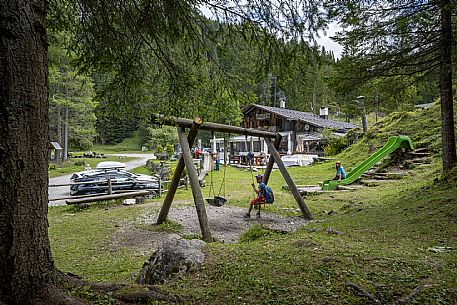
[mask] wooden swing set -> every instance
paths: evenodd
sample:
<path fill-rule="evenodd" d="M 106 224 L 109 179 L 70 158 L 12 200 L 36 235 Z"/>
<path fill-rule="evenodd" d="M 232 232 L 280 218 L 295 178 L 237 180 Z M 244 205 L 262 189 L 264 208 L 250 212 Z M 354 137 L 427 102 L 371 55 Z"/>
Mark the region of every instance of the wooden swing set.
<path fill-rule="evenodd" d="M 275 161 L 303 215 L 307 219 L 311 219 L 311 214 L 291 177 L 290 176 L 277 150 L 281 141 L 281 135 L 277 133 L 255 129 L 251 129 L 209 122 L 202 123 L 202 120 L 198 117 L 193 120 L 181 118 L 167 117 L 158 114 L 153 117 L 155 124 L 173 126 L 177 126 L 178 133 L 182 154 L 179 160 L 167 193 L 163 203 L 157 220 L 157 224 L 161 224 L 166 221 L 174 196 L 178 187 L 181 176 L 185 167 L 188 176 L 193 196 L 203 240 L 207 242 L 212 242 L 213 240 L 209 226 L 202 191 L 200 186 L 196 169 L 194 165 L 191 153 L 191 148 L 197 136 L 199 130 L 208 130 L 214 132 L 232 133 L 249 136 L 263 137 L 267 145 L 271 155 L 267 164 L 264 175 L 264 183 L 267 184 Z M 190 129 L 188 134 L 186 134 L 186 128 Z"/>

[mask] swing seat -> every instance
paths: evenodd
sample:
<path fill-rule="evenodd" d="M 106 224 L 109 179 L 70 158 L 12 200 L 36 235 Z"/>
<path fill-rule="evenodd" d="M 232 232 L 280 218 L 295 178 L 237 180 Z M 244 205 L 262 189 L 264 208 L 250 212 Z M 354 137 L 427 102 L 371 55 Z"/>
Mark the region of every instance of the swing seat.
<path fill-rule="evenodd" d="M 207 203 L 211 205 L 216 207 L 220 207 L 224 206 L 227 201 L 227 199 L 223 197 L 219 196 L 215 196 L 214 198 L 206 198 Z"/>

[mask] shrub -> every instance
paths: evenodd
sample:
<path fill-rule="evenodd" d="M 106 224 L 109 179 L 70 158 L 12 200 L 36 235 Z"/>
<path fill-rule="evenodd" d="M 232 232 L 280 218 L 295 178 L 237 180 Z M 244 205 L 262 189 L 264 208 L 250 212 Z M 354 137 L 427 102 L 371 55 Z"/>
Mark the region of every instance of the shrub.
<path fill-rule="evenodd" d="M 327 156 L 332 156 L 337 154 L 341 152 L 347 147 L 349 143 L 347 138 L 346 137 L 336 138 L 338 137 L 334 137 L 329 139 L 329 144 L 324 147 L 324 154 Z"/>
<path fill-rule="evenodd" d="M 155 151 L 156 153 L 160 153 L 164 152 L 164 149 L 162 145 L 160 144 L 159 143 L 156 147 Z"/>
<path fill-rule="evenodd" d="M 166 144 L 165 150 L 168 156 L 169 157 L 173 155 L 174 153 L 174 145 L 172 144 Z"/>
<path fill-rule="evenodd" d="M 155 127 L 150 127 L 147 129 L 148 133 L 147 140 L 147 146 L 152 149 L 153 149 L 160 145 L 163 147 L 169 143 L 174 144 L 179 142 L 176 128 L 171 126 L 163 126 L 159 128 Z"/>

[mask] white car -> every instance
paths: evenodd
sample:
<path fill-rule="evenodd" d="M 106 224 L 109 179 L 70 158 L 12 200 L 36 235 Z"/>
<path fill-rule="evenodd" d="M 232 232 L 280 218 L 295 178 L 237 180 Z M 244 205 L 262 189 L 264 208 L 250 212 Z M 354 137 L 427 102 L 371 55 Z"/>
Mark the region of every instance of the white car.
<path fill-rule="evenodd" d="M 285 155 L 281 157 L 281 158 L 283 162 L 286 167 L 295 166 L 300 166 L 300 167 L 309 165 L 309 164 L 314 162 L 314 158 L 315 158 L 319 157 L 316 155 L 312 155 L 297 154 L 293 155 Z"/>
<path fill-rule="evenodd" d="M 96 169 L 101 170 L 115 169 L 116 170 L 125 170 L 126 166 L 125 163 L 113 161 L 104 161 L 97 164 Z"/>

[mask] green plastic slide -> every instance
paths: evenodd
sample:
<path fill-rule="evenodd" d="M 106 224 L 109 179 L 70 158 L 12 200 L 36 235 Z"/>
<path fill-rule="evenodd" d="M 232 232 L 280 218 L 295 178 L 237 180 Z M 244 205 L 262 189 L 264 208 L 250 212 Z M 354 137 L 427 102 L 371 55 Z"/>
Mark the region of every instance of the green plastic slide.
<path fill-rule="evenodd" d="M 322 183 L 322 190 L 336 190 L 339 185 L 347 185 L 352 183 L 355 181 L 363 174 L 385 157 L 399 148 L 414 149 L 411 139 L 407 136 L 392 136 L 382 148 L 377 151 L 356 167 L 351 172 L 347 173 L 346 178 L 340 181 L 334 180 L 327 180 Z"/>

